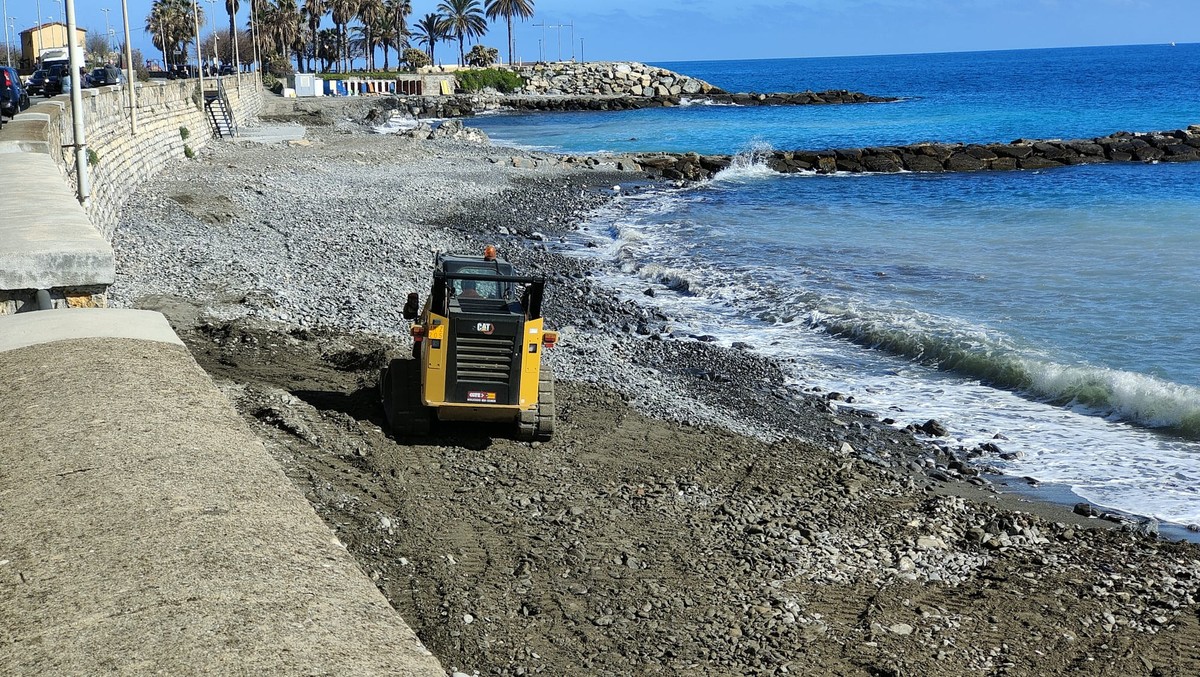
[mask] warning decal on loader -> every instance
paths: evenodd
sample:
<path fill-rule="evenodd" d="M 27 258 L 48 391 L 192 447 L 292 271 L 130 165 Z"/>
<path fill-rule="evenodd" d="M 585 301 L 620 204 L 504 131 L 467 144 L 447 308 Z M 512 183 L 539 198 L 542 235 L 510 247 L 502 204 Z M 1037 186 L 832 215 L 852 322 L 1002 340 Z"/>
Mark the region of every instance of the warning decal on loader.
<path fill-rule="evenodd" d="M 469 391 L 467 394 L 467 402 L 490 403 L 496 403 L 496 392 L 474 391 Z"/>

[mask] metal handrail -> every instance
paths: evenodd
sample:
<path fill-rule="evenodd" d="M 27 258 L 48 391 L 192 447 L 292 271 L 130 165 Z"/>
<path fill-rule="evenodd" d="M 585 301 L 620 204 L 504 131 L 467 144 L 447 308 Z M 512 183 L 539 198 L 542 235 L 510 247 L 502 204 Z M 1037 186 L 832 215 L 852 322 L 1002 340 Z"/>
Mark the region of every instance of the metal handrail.
<path fill-rule="evenodd" d="M 222 78 L 218 76 L 216 79 L 218 88 L 218 95 L 222 102 L 227 125 L 230 131 L 231 137 L 238 137 L 238 132 L 237 125 L 224 83 Z"/>

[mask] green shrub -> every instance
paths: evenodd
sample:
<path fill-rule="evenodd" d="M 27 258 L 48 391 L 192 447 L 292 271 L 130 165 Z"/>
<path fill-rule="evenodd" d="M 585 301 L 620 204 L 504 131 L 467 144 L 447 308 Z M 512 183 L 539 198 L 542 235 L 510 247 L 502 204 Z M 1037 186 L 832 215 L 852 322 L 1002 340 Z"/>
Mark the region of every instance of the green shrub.
<path fill-rule="evenodd" d="M 281 81 L 269 72 L 262 72 L 262 78 L 263 86 L 270 91 L 277 93 L 281 91 L 283 86 Z"/>
<path fill-rule="evenodd" d="M 93 166 L 97 165 L 100 159 L 99 155 L 92 148 L 88 148 L 86 152 L 87 152 L 87 161 L 89 166 Z"/>
<path fill-rule="evenodd" d="M 186 126 L 182 126 L 178 129 L 182 140 L 186 141 L 190 135 L 190 130 Z"/>
<path fill-rule="evenodd" d="M 286 79 L 295 73 L 294 66 L 288 58 L 278 55 L 266 58 L 266 72 L 282 80 Z"/>
<path fill-rule="evenodd" d="M 422 50 L 414 48 L 408 48 L 403 51 L 403 61 L 407 64 L 409 69 L 416 70 L 430 64 L 430 59 Z"/>
<path fill-rule="evenodd" d="M 465 57 L 467 65 L 479 68 L 486 68 L 496 63 L 499 59 L 499 49 L 487 47 L 480 44 L 476 44 Z"/>
<path fill-rule="evenodd" d="M 184 154 L 186 158 L 191 159 L 195 157 L 196 153 L 189 145 L 185 144 L 184 147 Z"/>
<path fill-rule="evenodd" d="M 502 92 L 508 93 L 516 91 L 525 85 L 525 80 L 512 71 L 495 69 L 457 71 L 455 74 L 460 88 L 469 92 L 475 92 L 490 87 Z"/>

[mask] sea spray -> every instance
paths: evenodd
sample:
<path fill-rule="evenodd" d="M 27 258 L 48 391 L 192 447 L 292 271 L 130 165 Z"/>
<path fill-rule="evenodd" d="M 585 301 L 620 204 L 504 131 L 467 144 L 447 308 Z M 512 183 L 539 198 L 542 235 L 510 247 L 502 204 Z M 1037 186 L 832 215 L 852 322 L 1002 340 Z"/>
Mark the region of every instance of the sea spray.
<path fill-rule="evenodd" d="M 732 157 L 730 165 L 715 174 L 711 180 L 715 182 L 740 183 L 753 180 L 774 178 L 779 175 L 767 165 L 767 161 L 774 151 L 773 147 L 767 142 L 759 140 L 751 143 L 748 148 L 739 152 Z"/>

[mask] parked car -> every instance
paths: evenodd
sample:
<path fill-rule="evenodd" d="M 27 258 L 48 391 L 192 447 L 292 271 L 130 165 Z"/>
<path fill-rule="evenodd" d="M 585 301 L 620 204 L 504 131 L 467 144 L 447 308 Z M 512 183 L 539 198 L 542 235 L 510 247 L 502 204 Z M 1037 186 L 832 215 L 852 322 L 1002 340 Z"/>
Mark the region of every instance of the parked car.
<path fill-rule="evenodd" d="M 45 82 L 42 89 L 42 95 L 48 97 L 63 94 L 64 88 L 63 77 L 65 73 L 69 76 L 69 65 L 57 64 L 51 66 L 45 77 Z"/>
<path fill-rule="evenodd" d="M 22 84 L 17 69 L 10 67 L 0 67 L 0 116 L 13 117 L 18 113 L 28 108 L 30 104 L 28 94 Z"/>
<path fill-rule="evenodd" d="M 26 82 L 26 90 L 29 95 L 35 95 L 41 93 L 45 83 L 46 71 L 43 69 L 37 69 Z"/>
<path fill-rule="evenodd" d="M 125 79 L 122 71 L 114 66 L 106 66 L 93 69 L 89 76 L 90 86 L 96 87 L 122 84 Z"/>

